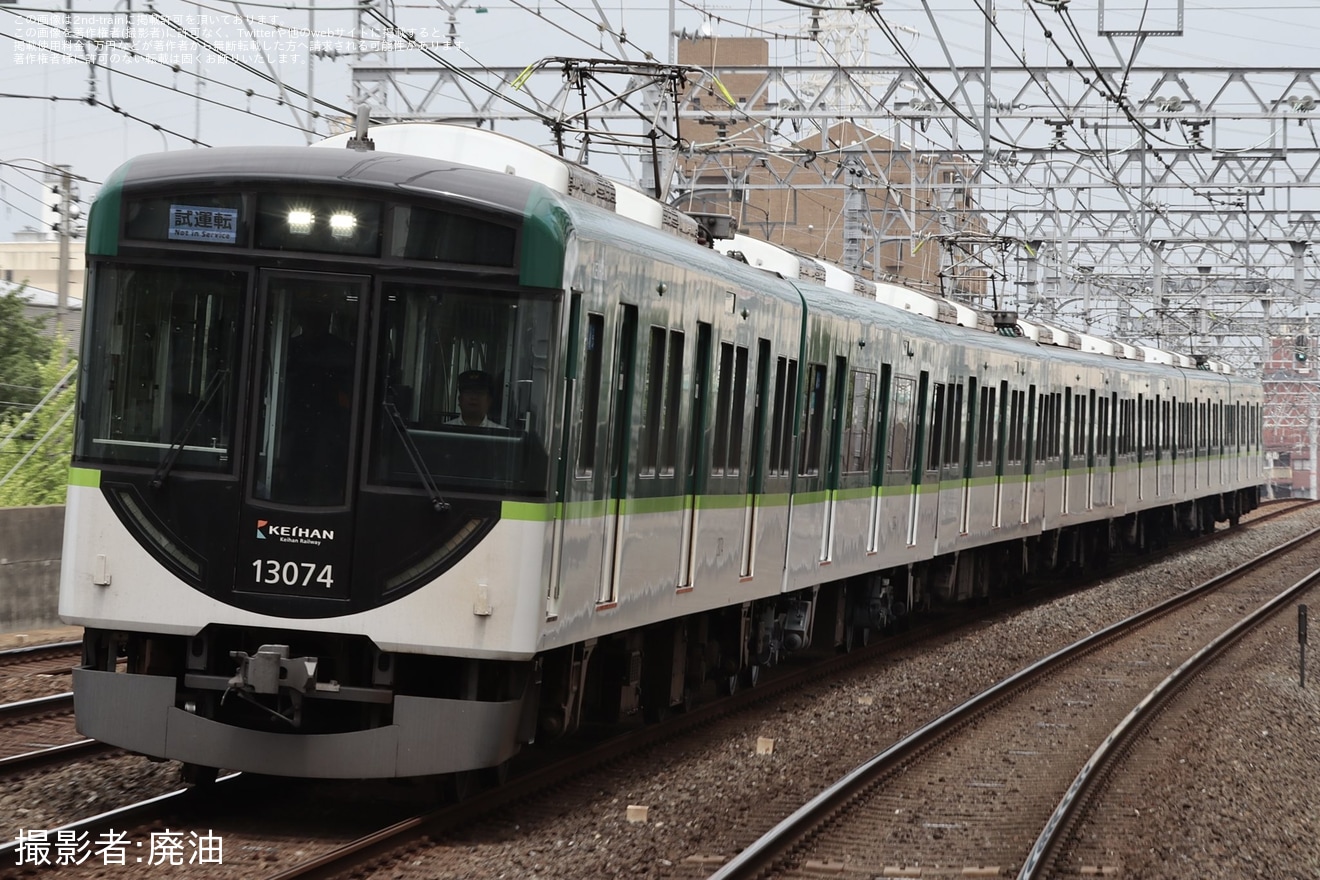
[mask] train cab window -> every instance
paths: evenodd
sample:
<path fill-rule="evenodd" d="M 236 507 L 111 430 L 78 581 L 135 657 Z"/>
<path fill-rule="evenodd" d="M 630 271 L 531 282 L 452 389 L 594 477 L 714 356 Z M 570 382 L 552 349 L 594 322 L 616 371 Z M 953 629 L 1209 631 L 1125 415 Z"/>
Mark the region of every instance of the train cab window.
<path fill-rule="evenodd" d="M 857 473 L 869 470 L 871 452 L 874 444 L 871 432 L 873 423 L 872 412 L 874 407 L 876 387 L 876 375 L 870 372 L 853 370 L 851 374 L 848 395 L 848 405 L 843 442 L 843 473 Z"/>
<path fill-rule="evenodd" d="M 891 472 L 908 472 L 912 466 L 912 443 L 915 418 L 916 388 L 916 380 L 910 377 L 898 376 L 893 381 L 891 396 L 891 409 L 892 415 L 890 420 L 886 469 Z"/>
<path fill-rule="evenodd" d="M 438 489 L 468 490 L 520 495 L 543 495 L 547 490 L 547 432 L 553 327 L 557 326 L 552 301 L 491 290 L 467 290 L 423 283 L 388 283 L 382 289 L 376 370 L 380 399 L 375 403 L 371 478 L 386 485 L 417 486 L 433 482 Z M 599 367 L 600 325 L 593 314 L 588 320 L 585 396 L 589 401 L 599 390 Z M 597 422 L 584 420 L 584 438 Z"/>
<path fill-rule="evenodd" d="M 272 276 L 267 282 L 258 392 L 259 409 L 252 493 L 259 500 L 293 505 L 338 506 L 346 502 L 352 417 L 357 395 L 357 358 L 363 279 L 347 277 Z"/>
<path fill-rule="evenodd" d="M 96 271 L 84 360 L 86 373 L 80 389 L 82 412 L 77 431 L 76 454 L 82 460 L 149 466 L 159 466 L 173 454 L 175 470 L 230 471 L 236 398 L 237 368 L 248 276 L 231 270 L 110 265 Z"/>

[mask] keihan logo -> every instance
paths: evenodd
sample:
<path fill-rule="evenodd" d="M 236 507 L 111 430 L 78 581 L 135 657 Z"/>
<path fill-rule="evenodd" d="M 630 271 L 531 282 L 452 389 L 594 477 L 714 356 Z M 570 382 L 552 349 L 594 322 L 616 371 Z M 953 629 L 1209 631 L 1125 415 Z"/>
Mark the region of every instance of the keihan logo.
<path fill-rule="evenodd" d="M 257 520 L 256 536 L 257 540 L 266 540 L 272 538 L 280 542 L 318 545 L 325 542 L 334 540 L 334 531 L 329 529 L 306 528 L 306 527 L 271 524 L 266 520 Z"/>

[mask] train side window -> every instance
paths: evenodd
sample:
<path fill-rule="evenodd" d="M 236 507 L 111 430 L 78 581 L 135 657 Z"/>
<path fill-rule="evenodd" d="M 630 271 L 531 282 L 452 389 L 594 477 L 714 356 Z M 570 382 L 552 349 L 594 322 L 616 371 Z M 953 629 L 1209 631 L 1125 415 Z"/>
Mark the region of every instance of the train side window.
<path fill-rule="evenodd" d="M 872 417 L 876 386 L 876 375 L 870 372 L 851 370 L 844 443 L 844 460 L 843 471 L 848 474 L 868 471 L 873 443 L 871 431 L 874 423 Z"/>
<path fill-rule="evenodd" d="M 647 367 L 644 377 L 645 387 L 642 393 L 644 404 L 642 424 L 641 447 L 639 457 L 639 473 L 643 476 L 655 476 L 657 469 L 662 421 L 666 344 L 667 337 L 665 328 L 652 325 L 650 329 Z"/>
<path fill-rule="evenodd" d="M 807 368 L 807 378 L 803 417 L 804 433 L 799 464 L 799 475 L 808 476 L 819 474 L 821 444 L 826 408 L 826 366 L 819 364 L 810 364 Z"/>
<path fill-rule="evenodd" d="M 908 472 L 911 467 L 911 446 L 916 396 L 916 381 L 909 377 L 899 376 L 894 378 L 891 395 L 891 417 L 889 429 L 887 470 L 891 472 Z"/>
<path fill-rule="evenodd" d="M 747 393 L 747 384 L 749 361 L 747 348 L 739 345 L 735 348 L 734 367 L 734 384 L 729 423 L 728 464 L 725 471 L 727 475 L 736 475 L 741 472 Z"/>
<path fill-rule="evenodd" d="M 942 383 L 935 383 L 933 387 L 929 434 L 925 457 L 925 469 L 932 472 L 937 470 L 941 464 L 939 456 L 943 445 L 943 437 L 945 426 L 946 385 Z"/>
<path fill-rule="evenodd" d="M 1108 398 L 1101 396 L 1097 402 L 1096 437 L 1096 460 L 1103 460 L 1108 458 L 1110 450 L 1110 402 Z"/>
<path fill-rule="evenodd" d="M 585 352 L 583 380 L 580 391 L 579 423 L 580 429 L 576 467 L 576 477 L 589 478 L 593 475 L 597 443 L 597 430 L 599 423 L 599 403 L 600 397 L 604 326 L 604 315 L 589 312 L 584 343 Z"/>
<path fill-rule="evenodd" d="M 1053 400 L 1051 416 L 1051 424 L 1049 428 L 1050 459 L 1059 459 L 1062 454 L 1063 415 L 1065 411 L 1063 407 L 1063 395 L 1056 391 L 1052 396 Z"/>
<path fill-rule="evenodd" d="M 1038 394 L 1036 385 L 1031 383 L 1023 401 L 1023 417 L 1025 422 L 1020 433 L 1023 445 L 1022 459 L 1025 473 L 1029 474 L 1033 472 L 1032 465 L 1033 461 L 1039 459 L 1040 454 L 1038 447 L 1032 447 L 1037 434 L 1036 420 L 1038 411 Z"/>
<path fill-rule="evenodd" d="M 729 343 L 721 343 L 716 368 L 716 402 L 713 452 L 711 474 L 719 476 L 724 474 L 728 453 L 729 412 L 733 381 L 733 345 Z"/>
<path fill-rule="evenodd" d="M 893 378 L 891 365 L 883 362 L 879 379 L 877 409 L 874 425 L 874 453 L 872 467 L 872 485 L 883 485 L 884 469 L 887 465 L 887 444 L 886 431 L 893 410 L 892 401 Z"/>
<path fill-rule="evenodd" d="M 773 393 L 770 445 L 769 474 L 776 475 L 783 473 L 782 462 L 783 430 L 785 418 L 785 390 L 787 378 L 787 358 L 778 357 L 776 363 Z"/>
<path fill-rule="evenodd" d="M 1016 465 L 1022 463 L 1024 455 L 1024 392 L 1020 390 L 1012 390 L 1010 398 L 1008 449 L 1007 459 L 1011 463 Z"/>
<path fill-rule="evenodd" d="M 662 476 L 672 476 L 675 472 L 677 460 L 679 431 L 678 426 L 680 416 L 685 338 L 684 333 L 672 330 L 669 335 L 668 356 L 668 374 L 666 380 L 663 409 L 663 422 L 659 458 L 659 471 Z"/>
<path fill-rule="evenodd" d="M 1053 405 L 1053 394 L 1043 394 L 1038 397 L 1035 452 L 1035 461 L 1045 462 L 1050 456 L 1049 430 Z"/>
<path fill-rule="evenodd" d="M 746 348 L 728 343 L 721 343 L 717 367 L 715 431 L 711 474 L 718 476 L 723 475 L 734 476 L 740 472 L 747 381 L 748 353 Z"/>
<path fill-rule="evenodd" d="M 958 383 L 950 383 L 948 387 L 948 398 L 946 420 L 946 435 L 947 441 L 944 445 L 944 466 L 957 468 L 961 460 L 961 434 L 963 415 L 963 398 L 964 390 L 962 385 Z"/>
<path fill-rule="evenodd" d="M 977 464 L 983 466 L 991 464 L 993 459 L 996 417 L 996 392 L 994 388 L 987 386 L 982 386 L 980 390 L 980 400 L 978 422 Z"/>
<path fill-rule="evenodd" d="M 771 455 L 769 473 L 783 476 L 790 472 L 792 457 L 792 443 L 794 423 L 793 402 L 796 396 L 797 374 L 797 363 L 795 359 L 779 358 L 776 369 L 774 412 L 772 422 Z"/>

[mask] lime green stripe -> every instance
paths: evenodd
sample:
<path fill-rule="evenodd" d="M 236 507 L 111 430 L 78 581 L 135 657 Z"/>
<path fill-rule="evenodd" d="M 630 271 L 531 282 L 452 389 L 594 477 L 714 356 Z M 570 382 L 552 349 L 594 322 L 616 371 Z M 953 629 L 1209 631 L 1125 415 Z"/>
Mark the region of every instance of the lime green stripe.
<path fill-rule="evenodd" d="M 501 510 L 501 519 L 536 522 L 543 522 L 552 520 L 557 505 L 509 501 L 502 501 Z"/>
<path fill-rule="evenodd" d="M 98 470 L 76 467 L 70 467 L 68 477 L 68 485 L 92 488 L 100 488 L 101 472 Z"/>
<path fill-rule="evenodd" d="M 720 496 L 706 495 L 697 497 L 697 508 L 703 510 L 730 509 L 743 508 L 746 504 L 747 495 L 734 495 Z"/>
<path fill-rule="evenodd" d="M 874 493 L 874 487 L 867 486 L 858 488 L 836 490 L 834 493 L 835 500 L 842 501 L 865 499 L 871 498 Z"/>
<path fill-rule="evenodd" d="M 626 515 L 666 513 L 676 512 L 685 508 L 686 499 L 682 496 L 660 496 L 662 497 L 638 498 L 624 501 L 622 505 L 622 512 Z"/>
<path fill-rule="evenodd" d="M 828 489 L 810 492 L 798 493 L 793 496 L 794 505 L 800 505 L 821 503 L 828 500 L 829 493 Z"/>

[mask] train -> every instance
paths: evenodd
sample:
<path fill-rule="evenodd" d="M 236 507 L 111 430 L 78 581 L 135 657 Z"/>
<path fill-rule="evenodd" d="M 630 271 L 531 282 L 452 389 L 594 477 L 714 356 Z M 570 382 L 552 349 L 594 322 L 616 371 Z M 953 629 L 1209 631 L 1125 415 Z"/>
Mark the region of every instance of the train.
<path fill-rule="evenodd" d="M 85 630 L 82 662 L 72 675 L 78 728 L 85 736 L 182 765 L 187 778 L 204 783 L 221 768 L 281 776 L 350 779 L 417 777 L 459 782 L 502 771 L 525 748 L 602 723 L 655 718 L 745 686 L 798 650 L 853 650 L 920 611 L 1014 591 L 1035 574 L 1091 566 L 1117 550 L 1145 548 L 1236 520 L 1259 503 L 1262 385 L 1213 360 L 1102 339 L 871 279 L 739 233 L 728 218 L 685 213 L 578 165 L 492 131 L 443 124 L 408 123 L 368 127 L 306 147 L 221 148 L 137 156 L 108 178 L 88 217 L 86 294 L 59 614 Z"/>

